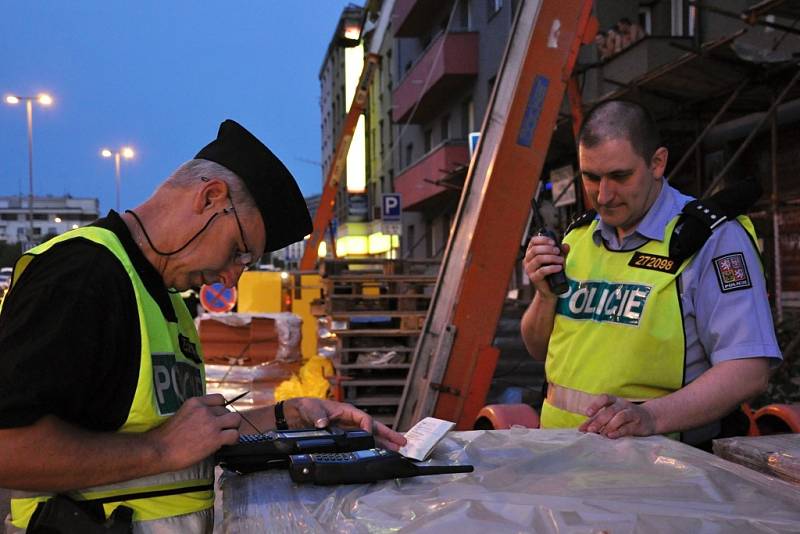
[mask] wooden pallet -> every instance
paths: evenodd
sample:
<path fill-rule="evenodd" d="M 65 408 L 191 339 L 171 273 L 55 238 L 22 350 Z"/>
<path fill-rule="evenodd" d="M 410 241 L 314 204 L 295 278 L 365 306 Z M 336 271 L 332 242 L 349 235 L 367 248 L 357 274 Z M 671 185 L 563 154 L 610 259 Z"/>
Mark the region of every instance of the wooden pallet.
<path fill-rule="evenodd" d="M 373 416 L 377 420 L 391 425 L 402 395 L 417 339 L 424 323 L 438 268 L 437 263 L 428 261 L 356 260 L 336 260 L 325 262 L 323 279 L 325 311 L 332 327 L 330 331 L 336 338 L 335 376 L 332 380 L 336 398 L 355 405 Z"/>

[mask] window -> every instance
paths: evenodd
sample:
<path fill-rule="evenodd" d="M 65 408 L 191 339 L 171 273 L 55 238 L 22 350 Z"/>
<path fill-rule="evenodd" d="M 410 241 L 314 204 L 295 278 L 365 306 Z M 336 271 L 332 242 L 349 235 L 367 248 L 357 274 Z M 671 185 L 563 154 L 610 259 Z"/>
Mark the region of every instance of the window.
<path fill-rule="evenodd" d="M 459 24 L 461 29 L 467 30 L 471 29 L 471 14 L 469 6 L 469 0 L 460 0 L 459 11 Z"/>
<path fill-rule="evenodd" d="M 639 6 L 638 19 L 639 24 L 647 35 L 652 35 L 652 7 L 648 6 Z"/>
<path fill-rule="evenodd" d="M 448 114 L 442 117 L 440 123 L 440 136 L 442 143 L 450 138 L 449 128 L 450 126 L 450 115 Z"/>
<path fill-rule="evenodd" d="M 383 120 L 379 120 L 379 124 L 380 146 L 380 154 L 381 160 L 384 156 L 385 149 L 384 136 L 385 138 L 384 122 Z"/>
<path fill-rule="evenodd" d="M 389 49 L 384 55 L 384 59 L 381 61 L 378 73 L 379 79 L 379 84 L 382 90 L 386 88 L 387 84 L 391 78 L 390 69 L 391 71 L 391 52 Z M 391 90 L 390 83 L 388 89 Z"/>
<path fill-rule="evenodd" d="M 474 105 L 472 99 L 470 99 L 462 103 L 461 108 L 462 139 L 466 139 L 469 133 L 473 131 L 473 127 Z"/>
<path fill-rule="evenodd" d="M 671 36 L 683 36 L 684 32 L 684 0 L 671 0 Z"/>
<path fill-rule="evenodd" d="M 412 162 L 413 152 L 413 143 L 409 143 L 406 147 L 406 166 L 410 166 Z"/>
<path fill-rule="evenodd" d="M 503 0 L 487 0 L 488 12 L 489 19 L 502 9 L 503 5 Z"/>
<path fill-rule="evenodd" d="M 431 151 L 432 145 L 432 131 L 431 129 L 427 129 L 424 133 L 424 154 L 426 154 Z"/>
<path fill-rule="evenodd" d="M 407 228 L 406 249 L 406 257 L 412 258 L 414 257 L 415 237 L 415 226 L 410 224 Z"/>
<path fill-rule="evenodd" d="M 444 247 L 448 241 L 450 234 L 450 214 L 445 214 L 442 218 L 442 243 Z"/>
<path fill-rule="evenodd" d="M 433 258 L 436 250 L 434 240 L 434 236 L 432 226 L 432 220 L 427 220 L 425 225 L 426 257 L 429 258 Z"/>
<path fill-rule="evenodd" d="M 697 5 L 690 5 L 688 9 L 688 29 L 687 36 L 693 36 L 695 35 L 697 20 Z M 765 30 L 771 30 L 768 26 Z"/>
<path fill-rule="evenodd" d="M 432 35 L 428 32 L 421 40 L 421 47 L 423 50 L 427 49 L 430 44 L 432 41 Z"/>

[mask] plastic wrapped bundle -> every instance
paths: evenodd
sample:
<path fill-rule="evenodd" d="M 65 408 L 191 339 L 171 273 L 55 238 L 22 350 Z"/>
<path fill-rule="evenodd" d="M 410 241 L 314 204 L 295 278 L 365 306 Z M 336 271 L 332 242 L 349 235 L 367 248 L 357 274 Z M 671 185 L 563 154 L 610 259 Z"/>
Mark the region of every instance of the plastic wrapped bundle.
<path fill-rule="evenodd" d="M 209 363 L 239 365 L 255 365 L 269 361 L 300 361 L 301 332 L 302 322 L 299 316 L 286 312 L 280 313 L 248 313 L 202 314 L 196 319 L 205 361 Z"/>
<path fill-rule="evenodd" d="M 714 440 L 713 445 L 713 450 L 716 455 L 727 460 L 743 465 L 760 472 L 800 485 L 800 434 L 783 434 L 751 437 L 737 437 Z"/>

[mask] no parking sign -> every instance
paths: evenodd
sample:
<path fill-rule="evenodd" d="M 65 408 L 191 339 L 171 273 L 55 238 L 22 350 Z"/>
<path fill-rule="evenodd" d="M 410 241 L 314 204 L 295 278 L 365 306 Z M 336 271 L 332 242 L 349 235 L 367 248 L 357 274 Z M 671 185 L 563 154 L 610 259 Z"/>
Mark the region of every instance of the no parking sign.
<path fill-rule="evenodd" d="M 206 311 L 214 313 L 224 313 L 232 310 L 236 303 L 237 297 L 236 287 L 227 288 L 221 283 L 215 283 L 210 285 L 202 285 L 200 292 L 200 300 L 201 304 Z"/>

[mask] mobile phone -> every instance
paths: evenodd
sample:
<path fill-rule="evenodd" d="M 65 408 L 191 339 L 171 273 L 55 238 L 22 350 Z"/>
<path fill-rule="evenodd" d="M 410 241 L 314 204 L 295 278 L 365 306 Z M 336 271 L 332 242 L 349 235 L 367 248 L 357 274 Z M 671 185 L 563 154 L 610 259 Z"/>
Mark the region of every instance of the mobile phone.
<path fill-rule="evenodd" d="M 374 447 L 375 443 L 372 434 L 363 430 L 346 430 L 334 427 L 319 429 L 315 428 L 280 431 L 271 431 L 263 434 L 241 435 L 237 444 L 222 447 L 216 454 L 216 462 L 224 467 L 243 474 L 273 468 L 286 468 L 289 464 L 289 456 L 293 454 L 346 452 Z"/>
<path fill-rule="evenodd" d="M 348 452 L 303 454 L 290 456 L 289 472 L 293 481 L 300 483 L 307 482 L 324 485 L 369 483 L 381 480 L 439 474 L 462 473 L 472 472 L 475 468 L 471 465 L 451 465 L 445 466 L 419 465 L 396 452 L 378 448 Z"/>

